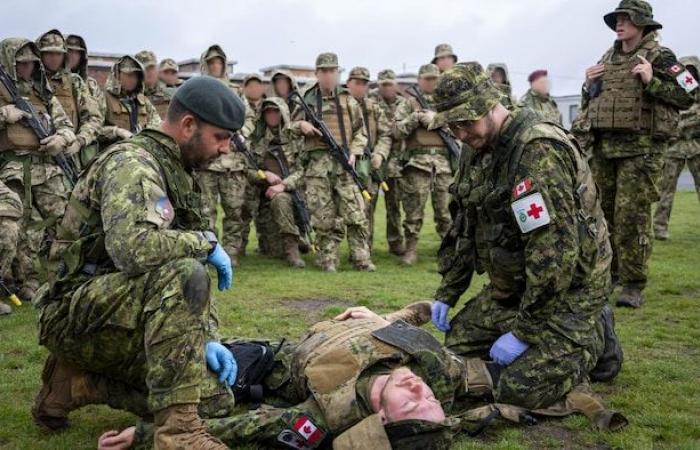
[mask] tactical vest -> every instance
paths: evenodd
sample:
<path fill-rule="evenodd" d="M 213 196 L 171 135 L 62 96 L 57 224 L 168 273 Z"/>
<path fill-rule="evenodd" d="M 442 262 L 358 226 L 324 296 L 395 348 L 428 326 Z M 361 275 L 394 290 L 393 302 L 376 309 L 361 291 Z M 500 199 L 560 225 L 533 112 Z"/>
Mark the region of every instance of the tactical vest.
<path fill-rule="evenodd" d="M 107 106 L 105 124 L 115 126 L 128 130 L 132 130 L 129 111 L 127 107 L 121 102 L 119 98 L 110 92 L 106 92 L 105 95 Z M 138 120 L 137 120 L 139 129 L 145 129 L 148 119 L 148 115 L 145 106 L 145 97 L 139 93 L 135 100 L 138 105 Z"/>
<path fill-rule="evenodd" d="M 528 143 L 538 140 L 552 141 L 567 149 L 575 164 L 576 189 L 574 195 L 579 223 L 578 230 L 580 250 L 570 290 L 585 288 L 588 295 L 603 296 L 607 288 L 606 273 L 612 257 L 607 228 L 602 211 L 597 201 L 597 189 L 580 150 L 569 133 L 558 125 L 544 120 L 528 109 L 523 109 L 514 113 L 513 121 L 501 138 L 505 145 L 492 160 L 483 165 L 483 169 L 473 168 L 475 152 L 471 152 L 471 158 L 459 172 L 468 174 L 474 169 L 477 179 L 466 183 L 457 183 L 455 192 L 466 212 L 467 233 L 475 236 L 477 261 L 476 270 L 480 273 L 487 272 L 493 288 L 492 297 L 496 299 L 519 300 L 524 292 L 526 280 L 525 265 L 525 248 L 527 241 L 516 222 L 511 208 L 512 190 L 516 183 L 516 172 L 524 150 Z M 595 287 L 598 283 L 602 286 L 598 291 Z"/>
<path fill-rule="evenodd" d="M 411 150 L 425 148 L 446 147 L 446 145 L 437 132 L 428 130 L 421 125 L 420 124 L 406 140 L 406 149 Z M 417 111 L 422 109 L 415 97 L 409 96 L 409 100 L 411 103 L 413 111 Z"/>
<path fill-rule="evenodd" d="M 58 278 L 59 283 L 69 286 L 82 283 L 87 276 L 116 272 L 116 268 L 105 248 L 105 233 L 102 227 L 101 212 L 99 208 L 94 208 L 89 197 L 94 186 L 87 183 L 96 183 L 96 178 L 90 174 L 102 171 L 102 166 L 115 154 L 129 151 L 130 147 L 125 143 L 134 144 L 150 153 L 158 164 L 161 175 L 165 181 L 166 194 L 174 208 L 174 218 L 169 228 L 179 230 L 209 230 L 208 220 L 202 211 L 200 187 L 186 171 L 178 159 L 152 136 L 159 133 L 153 130 L 146 130 L 122 143 L 115 145 L 91 161 L 74 192 L 68 204 L 62 223 L 58 228 L 57 237 L 51 249 L 51 259 L 62 261 L 64 267 Z"/>
<path fill-rule="evenodd" d="M 334 434 L 339 433 L 363 419 L 356 395 L 358 379 L 364 370 L 382 361 L 400 366 L 412 362 L 421 368 L 425 380 L 431 387 L 446 411 L 450 410 L 456 392 L 460 387 L 464 388 L 466 380 L 462 379 L 464 373 L 461 359 L 447 353 L 428 332 L 399 321 L 388 327 L 374 319 L 354 319 L 340 322 L 331 321 L 321 322 L 313 326 L 295 351 L 293 369 L 298 372 L 298 378 L 308 387 L 323 413 L 328 426 Z"/>
<path fill-rule="evenodd" d="M 170 101 L 170 98 L 165 95 L 161 92 L 156 91 L 156 92 L 147 96 L 156 109 L 161 119 L 164 119 L 168 109 Z"/>
<path fill-rule="evenodd" d="M 80 122 L 79 112 L 76 98 L 75 98 L 70 74 L 62 73 L 59 78 L 50 77 L 49 81 L 56 97 L 73 125 L 73 131 L 77 132 L 79 128 Z"/>
<path fill-rule="evenodd" d="M 655 100 L 644 94 L 644 86 L 640 78 L 630 71 L 639 63 L 638 55 L 644 56 L 652 65 L 659 56 L 661 47 L 649 34 L 646 39 L 636 51 L 626 55 L 622 54 L 614 48 L 609 50 L 604 56 L 600 62 L 606 66 L 602 79 L 602 92 L 596 97 L 590 100 L 588 108 L 588 117 L 591 121 L 592 129 L 603 131 L 629 131 L 650 133 L 654 138 L 666 139 L 676 134 L 679 117 L 678 110 L 662 102 Z"/>
<path fill-rule="evenodd" d="M 365 98 L 364 104 L 360 104 L 363 114 L 363 118 L 365 121 L 365 129 L 368 135 L 368 146 L 372 149 L 374 149 L 378 141 L 378 112 L 379 106 L 372 98 Z"/>
<path fill-rule="evenodd" d="M 16 150 L 25 151 L 37 150 L 40 146 L 38 138 L 31 128 L 25 125 L 23 120 L 13 124 L 6 124 L 4 128 L 0 130 L 0 151 Z M 47 104 L 33 88 L 28 96 L 24 95 L 34 107 L 44 121 L 44 125 L 49 129 L 49 113 Z M 0 84 L 0 107 L 11 104 L 11 98 L 8 91 Z"/>
<path fill-rule="evenodd" d="M 322 99 L 319 103 L 318 99 L 321 94 L 320 89 L 314 89 L 314 95 L 306 99 L 313 112 L 324 122 L 339 145 L 349 147 L 352 141 L 353 133 L 352 119 L 349 110 L 348 103 L 350 96 L 347 92 L 341 92 L 337 93 L 337 102 L 333 99 Z M 328 149 L 328 145 L 324 142 L 322 138 L 317 136 L 305 137 L 305 146 L 307 150 L 311 150 Z M 342 117 L 342 121 L 345 133 L 345 140 L 343 140 L 343 135 L 339 119 L 339 115 Z M 320 102 L 322 112 L 320 114 L 318 109 Z M 336 109 L 339 104 L 340 108 L 340 115 Z"/>

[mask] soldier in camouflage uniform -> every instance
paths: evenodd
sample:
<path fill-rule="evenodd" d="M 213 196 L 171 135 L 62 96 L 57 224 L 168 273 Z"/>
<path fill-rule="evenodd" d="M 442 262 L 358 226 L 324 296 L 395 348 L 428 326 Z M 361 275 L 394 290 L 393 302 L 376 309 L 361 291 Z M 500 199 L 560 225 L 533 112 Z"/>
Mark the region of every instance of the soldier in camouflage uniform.
<path fill-rule="evenodd" d="M 513 95 L 508 69 L 505 63 L 492 63 L 487 66 L 487 71 L 490 75 L 492 81 L 497 89 L 502 92 L 502 97 L 501 102 L 507 109 L 512 110 L 517 102 Z"/>
<path fill-rule="evenodd" d="M 172 96 L 177 88 L 184 82 L 178 78 L 179 67 L 175 60 L 171 58 L 166 58 L 161 60 L 159 66 L 159 80 L 165 85 L 165 89 Z"/>
<path fill-rule="evenodd" d="M 75 158 L 79 158 L 87 147 L 94 147 L 103 121 L 103 116 L 96 99 L 92 95 L 86 81 L 80 76 L 71 72 L 69 59 L 67 55 L 66 43 L 61 33 L 54 29 L 40 36 L 36 42 L 39 49 L 48 80 L 56 97 L 73 124 L 76 140 L 67 152 Z"/>
<path fill-rule="evenodd" d="M 441 43 L 443 44 L 439 44 L 435 47 L 434 56 L 430 63 L 436 65 L 439 69 L 440 73 L 441 73 L 450 68 L 457 63 L 458 57 L 455 55 L 451 45 L 446 43 Z"/>
<path fill-rule="evenodd" d="M 240 257 L 244 255 L 245 251 L 243 240 L 245 225 L 243 218 L 243 210 L 245 202 L 245 194 L 248 184 L 247 177 L 248 163 L 245 158 L 240 152 L 233 151 L 229 154 L 222 155 L 202 170 L 197 171 L 197 176 L 201 183 L 206 200 L 207 213 L 210 218 L 210 226 L 213 230 L 217 222 L 217 206 L 220 200 L 224 216 L 222 220 L 222 242 L 225 250 L 231 256 L 234 266 L 240 266 Z M 227 70 L 227 55 L 219 45 L 212 45 L 201 54 L 200 61 L 200 70 L 202 75 L 207 75 L 216 78 L 233 92 L 237 92 L 235 86 L 230 82 Z M 254 114 L 250 108 L 246 108 L 246 122 L 242 131 L 244 136 L 248 136 L 254 127 Z"/>
<path fill-rule="evenodd" d="M 277 70 L 272 74 L 269 92 L 268 96 L 274 96 L 286 99 L 290 112 L 293 112 L 295 107 L 293 100 L 289 99 L 289 96 L 292 91 L 300 89 L 293 74 L 286 70 Z"/>
<path fill-rule="evenodd" d="M 652 7 L 643 0 L 623 0 L 615 11 L 605 16 L 605 23 L 613 30 L 617 30 L 617 39 L 598 64 L 586 70 L 586 80 L 582 92 L 582 113 L 586 119 L 592 142 L 591 168 L 601 192 L 601 202 L 613 238 L 614 258 L 612 269 L 614 279 L 618 279 L 623 288 L 617 300 L 618 306 L 639 307 L 642 303 L 642 291 L 647 284 L 648 264 L 652 249 L 652 204 L 659 200 L 659 183 L 668 139 L 677 133 L 679 110 L 692 106 L 693 98 L 686 88 L 691 89 L 693 84 L 685 85 L 687 72 L 669 49 L 658 45 L 656 31 L 662 26 L 653 19 Z M 641 105 L 631 109 L 630 104 Z"/>
<path fill-rule="evenodd" d="M 558 108 L 556 101 L 550 95 L 549 91 L 550 87 L 549 82 L 547 77 L 548 73 L 546 70 L 538 70 L 531 73 L 528 77 L 528 81 L 530 84 L 530 88 L 520 100 L 520 106 L 529 108 L 541 115 L 545 119 L 561 125 L 562 121 L 562 115 Z"/>
<path fill-rule="evenodd" d="M 425 207 L 429 196 L 431 197 L 437 232 L 442 239 L 450 227 L 451 219 L 448 206 L 449 200 L 448 188 L 452 180 L 452 171 L 449 151 L 445 143 L 436 131 L 428 130 L 433 116 L 432 111 L 422 109 L 416 98 L 409 96 L 408 101 L 396 110 L 395 138 L 405 140 L 405 148 L 401 183 L 402 199 L 405 215 L 403 226 L 406 240 L 406 250 L 402 258 L 403 263 L 409 265 L 415 264 L 417 257 L 417 245 L 423 221 Z M 422 65 L 419 71 L 418 87 L 429 105 L 434 105 L 433 93 L 439 74 L 438 67 L 432 64 Z"/>
<path fill-rule="evenodd" d="M 11 190 L 0 180 L 0 230 L 3 230 L 0 234 L 0 278 L 13 293 L 15 289 L 13 269 L 13 263 L 16 253 L 20 229 L 21 221 L 23 214 L 23 206 L 19 195 Z M 11 312 L 10 306 L 0 302 L 0 315 L 7 314 Z"/>
<path fill-rule="evenodd" d="M 265 169 L 266 179 L 262 185 L 259 178 L 253 177 L 250 181 L 262 194 L 256 226 L 257 231 L 259 224 L 265 224 L 268 244 L 281 243 L 283 255 L 292 267 L 304 268 L 305 264 L 300 255 L 300 246 L 305 246 L 304 239 L 295 221 L 295 214 L 290 193 L 294 191 L 302 191 L 303 185 L 302 170 L 299 166 L 299 155 L 304 143 L 301 134 L 290 129 L 291 122 L 289 109 L 285 100 L 278 97 L 271 97 L 262 100 L 256 126 L 251 138 L 251 146 L 258 159 L 258 166 Z M 287 168 L 289 175 L 284 177 L 278 157 Z"/>
<path fill-rule="evenodd" d="M 385 165 L 383 175 L 389 189 L 384 195 L 386 209 L 387 237 L 389 252 L 397 256 L 402 256 L 405 251 L 404 239 L 402 227 L 401 198 L 402 157 L 404 141 L 396 138 L 392 135 L 391 151 Z M 405 97 L 400 94 L 394 70 L 389 69 L 378 72 L 378 89 L 370 94 L 376 101 L 378 105 L 384 112 L 393 131 L 396 124 L 396 111 L 402 107 L 407 101 Z"/>
<path fill-rule="evenodd" d="M 274 365 L 262 381 L 265 401 L 286 407 L 272 406 L 220 416 L 205 421 L 210 432 L 232 447 L 255 445 L 266 448 L 311 449 L 332 448 L 338 450 L 363 449 L 389 450 L 416 449 L 447 449 L 453 436 L 469 421 L 481 425 L 491 421 L 495 412 L 516 423 L 531 413 L 560 416 L 582 411 L 601 429 L 609 430 L 626 425 L 624 417 L 606 409 L 591 393 L 579 388 L 547 409 L 532 411 L 514 405 L 484 404 L 490 393 L 490 364 L 476 359 L 463 359 L 440 345 L 430 333 L 417 327 L 430 320 L 430 302 L 420 302 L 382 317 L 363 307 L 350 308 L 332 320 L 320 322 L 311 327 L 299 343 L 258 340 L 251 344 L 259 346 L 261 342 L 276 353 Z M 100 438 L 98 449 L 151 448 L 153 430 L 150 424 L 140 423 L 120 433 L 110 432 Z M 251 341 L 232 339 L 223 341 L 236 352 Z"/>
<path fill-rule="evenodd" d="M 317 263 L 325 272 L 335 272 L 339 262 L 339 246 L 346 232 L 350 253 L 350 258 L 356 270 L 365 271 L 377 270 L 371 260 L 368 242 L 369 232 L 363 196 L 350 176 L 330 154 L 327 145 L 320 137 L 320 132 L 305 120 L 297 120 L 292 125 L 292 129 L 301 131 L 306 137 L 302 159 L 308 204 L 317 238 Z M 349 93 L 338 85 L 338 58 L 334 53 L 321 53 L 316 60 L 316 71 L 317 81 L 304 92 L 304 100 L 312 111 L 325 122 L 335 139 L 349 154 L 351 165 L 362 155 L 367 142 L 361 107 Z"/>
<path fill-rule="evenodd" d="M 4 87 L 0 87 L 0 181 L 21 197 L 24 209 L 14 272 L 16 285 L 20 287 L 19 296 L 22 300 L 30 300 L 39 286 L 39 277 L 33 266 L 33 262 L 38 261 L 40 255 L 44 256 L 43 243 L 52 240 L 55 235 L 56 223 L 63 215 L 68 198 L 70 186 L 60 167 L 54 162 L 53 155 L 64 155 L 76 140 L 71 121 L 63 109 L 57 97 L 53 95 L 40 60 L 39 50 L 33 42 L 19 38 L 9 38 L 0 42 L 0 63 L 15 81 L 20 95 L 28 99 L 40 115 L 45 127 L 55 130 L 54 134 L 40 142 L 34 132 L 23 120 L 27 115 L 16 107 Z"/>
<path fill-rule="evenodd" d="M 384 172 L 385 162 L 389 160 L 391 149 L 393 133 L 391 124 L 387 118 L 385 112 L 374 98 L 367 97 L 370 78 L 369 69 L 362 67 L 355 67 L 349 73 L 347 83 L 348 91 L 359 104 L 362 112 L 365 129 L 368 141 L 365 154 L 358 163 L 358 173 L 363 177 L 363 181 L 368 191 L 372 197 L 370 201 L 366 202 L 366 212 L 369 224 L 369 246 L 371 251 L 373 246 L 374 226 L 374 213 L 379 196 L 380 184 L 379 179 L 384 180 Z M 370 176 L 371 171 L 375 173 L 377 177 Z"/>
<path fill-rule="evenodd" d="M 499 367 L 493 384 L 495 401 L 531 408 L 547 406 L 587 379 L 607 344 L 601 329 L 612 327 L 612 310 L 607 306 L 605 315 L 601 315 L 610 290 L 610 266 L 612 255 L 607 228 L 592 175 L 585 158 L 571 135 L 563 129 L 544 121 L 530 109 L 517 109 L 511 113 L 500 102 L 501 95 L 478 63 L 459 64 L 442 75 L 435 93 L 437 109 L 436 125 L 448 124 L 455 135 L 467 145 L 451 190 L 456 213 L 454 223 L 440 249 L 438 268 L 443 277 L 433 304 L 433 323 L 446 334 L 445 346 L 462 356 L 492 359 Z M 448 312 L 470 285 L 475 272 L 488 274 L 488 284 L 458 312 L 448 325 Z"/>
<path fill-rule="evenodd" d="M 188 448 L 223 449 L 227 447 L 209 435 L 196 413 L 206 372 L 204 364 L 219 375 L 219 381 L 231 385 L 235 379 L 233 354 L 218 342 L 216 308 L 210 296 L 210 281 L 205 262 L 217 268 L 219 290 L 230 289 L 233 274 L 230 262 L 202 213 L 199 189 L 191 174 L 193 169 L 230 150 L 232 134 L 242 126 L 245 108 L 240 100 L 216 80 L 200 76 L 183 85 L 173 99 L 165 122 L 159 130 L 147 128 L 138 135 L 103 152 L 80 177 L 51 251 L 52 261 L 60 265 L 36 299 L 39 312 L 39 343 L 51 350 L 42 375 L 43 384 L 31 412 L 37 424 L 51 431 L 68 427 L 67 413 L 89 403 L 104 403 L 152 417 L 156 428 L 154 449 Z"/>
<path fill-rule="evenodd" d="M 157 110 L 144 93 L 144 71 L 140 62 L 130 55 L 125 55 L 116 62 L 112 67 L 110 75 L 105 87 L 104 103 L 102 107 L 105 114 L 104 123 L 99 134 L 100 147 L 105 148 L 112 144 L 129 138 L 147 127 L 156 129 L 160 126 L 161 120 Z"/>
<path fill-rule="evenodd" d="M 142 50 L 134 56 L 142 65 L 144 69 L 144 94 L 155 107 L 161 119 L 165 117 L 172 94 L 172 91 L 167 90 L 165 84 L 159 80 L 159 71 L 157 58 L 153 51 Z"/>
<path fill-rule="evenodd" d="M 86 44 L 82 36 L 71 34 L 65 37 L 67 53 L 68 67 L 71 72 L 79 76 L 87 86 L 89 92 L 97 106 L 100 117 L 100 128 L 104 122 L 105 106 L 104 92 L 96 80 L 88 75 L 88 61 Z M 89 161 L 99 152 L 99 144 L 96 139 L 92 144 L 84 146 L 79 153 L 77 160 L 80 164 L 81 168 L 86 166 Z"/>
<path fill-rule="evenodd" d="M 660 198 L 654 217 L 654 230 L 655 238 L 659 240 L 665 240 L 669 238 L 668 224 L 670 219 L 671 211 L 679 177 L 686 164 L 694 179 L 697 195 L 700 200 L 700 90 L 696 89 L 693 93 L 694 103 L 690 109 L 681 112 L 679 126 L 680 138 L 671 145 L 666 153 Z M 680 62 L 685 65 L 688 70 L 696 80 L 700 79 L 699 75 L 700 69 L 700 59 L 693 56 L 680 58 Z"/>

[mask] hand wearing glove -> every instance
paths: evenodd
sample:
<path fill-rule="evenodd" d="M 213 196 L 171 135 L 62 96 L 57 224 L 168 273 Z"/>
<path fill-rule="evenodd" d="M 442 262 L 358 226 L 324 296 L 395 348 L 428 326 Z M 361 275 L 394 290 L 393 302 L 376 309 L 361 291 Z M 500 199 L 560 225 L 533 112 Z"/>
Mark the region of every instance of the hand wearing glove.
<path fill-rule="evenodd" d="M 117 139 L 121 140 L 125 140 L 131 138 L 134 134 L 130 131 L 122 128 L 116 127 L 114 131 L 114 134 Z"/>
<path fill-rule="evenodd" d="M 506 366 L 510 364 L 524 352 L 529 348 L 529 344 L 518 339 L 511 331 L 499 337 L 490 349 L 490 355 L 493 361 L 501 365 Z"/>
<path fill-rule="evenodd" d="M 432 303 L 431 308 L 431 315 L 432 321 L 438 330 L 444 333 L 451 329 L 448 319 L 448 314 L 450 306 L 443 302 L 438 300 L 437 300 Z"/>
<path fill-rule="evenodd" d="M 67 147 L 67 143 L 65 138 L 58 134 L 54 134 L 45 138 L 40 141 L 41 146 L 41 150 L 48 152 L 51 156 L 55 156 L 60 154 L 64 152 Z"/>
<path fill-rule="evenodd" d="M 217 342 L 211 341 L 206 344 L 205 353 L 207 365 L 209 369 L 218 375 L 218 382 L 231 386 L 235 384 L 238 370 L 237 363 L 231 351 L 221 344 Z"/>
<path fill-rule="evenodd" d="M 218 289 L 221 291 L 229 289 L 232 285 L 233 271 L 230 257 L 218 242 L 207 258 L 207 262 L 216 268 L 218 281 Z"/>
<path fill-rule="evenodd" d="M 2 107 L 0 107 L 0 120 L 8 124 L 13 124 L 18 122 L 23 119 L 31 117 L 30 115 L 17 107 L 13 104 L 9 104 Z"/>
<path fill-rule="evenodd" d="M 382 155 L 378 154 L 374 154 L 371 158 L 371 165 L 372 169 L 376 170 L 380 169 L 383 163 L 383 159 Z"/>

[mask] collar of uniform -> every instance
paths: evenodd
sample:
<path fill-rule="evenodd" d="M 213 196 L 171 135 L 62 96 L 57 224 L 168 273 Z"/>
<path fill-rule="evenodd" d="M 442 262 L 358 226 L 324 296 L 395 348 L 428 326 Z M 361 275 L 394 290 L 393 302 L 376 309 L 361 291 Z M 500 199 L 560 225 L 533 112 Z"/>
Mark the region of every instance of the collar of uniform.
<path fill-rule="evenodd" d="M 500 131 L 498 140 L 497 140 L 492 149 L 493 158 L 496 160 L 499 152 L 508 147 L 508 143 L 513 137 L 512 128 L 514 124 L 514 116 L 515 112 L 511 112 L 506 118 L 503 123 Z"/>
<path fill-rule="evenodd" d="M 163 147 L 167 149 L 169 153 L 171 153 L 175 159 L 180 160 L 181 158 L 181 152 L 179 147 L 172 137 L 166 134 L 159 130 L 150 128 L 146 128 L 140 133 L 157 142 Z"/>
<path fill-rule="evenodd" d="M 539 99 L 544 100 L 546 101 L 550 99 L 550 95 L 548 94 L 543 94 L 539 93 L 532 89 L 529 89 L 530 94 L 536 98 Z"/>

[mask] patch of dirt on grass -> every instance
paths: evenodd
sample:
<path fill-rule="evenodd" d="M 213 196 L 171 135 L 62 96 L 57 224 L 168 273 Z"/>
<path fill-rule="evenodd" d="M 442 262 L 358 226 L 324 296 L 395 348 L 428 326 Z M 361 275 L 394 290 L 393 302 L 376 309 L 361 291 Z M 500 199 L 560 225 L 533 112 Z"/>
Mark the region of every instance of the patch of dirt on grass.
<path fill-rule="evenodd" d="M 284 299 L 279 302 L 286 308 L 303 314 L 305 321 L 310 324 L 317 322 L 322 319 L 327 308 L 332 307 L 338 307 L 343 309 L 353 305 L 353 301 L 333 298 L 308 298 L 304 299 Z"/>
<path fill-rule="evenodd" d="M 578 442 L 578 437 L 576 433 L 558 423 L 554 420 L 548 421 L 541 419 L 536 425 L 523 428 L 523 435 L 524 439 L 531 448 L 536 449 L 552 449 L 575 450 L 589 449 L 596 450 L 608 450 L 612 448 L 605 444 L 600 444 L 588 445 Z"/>

